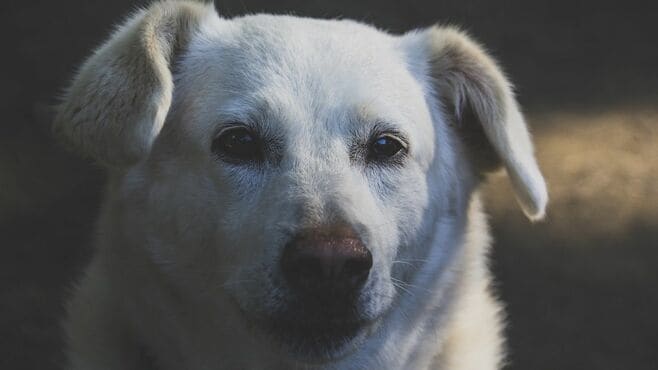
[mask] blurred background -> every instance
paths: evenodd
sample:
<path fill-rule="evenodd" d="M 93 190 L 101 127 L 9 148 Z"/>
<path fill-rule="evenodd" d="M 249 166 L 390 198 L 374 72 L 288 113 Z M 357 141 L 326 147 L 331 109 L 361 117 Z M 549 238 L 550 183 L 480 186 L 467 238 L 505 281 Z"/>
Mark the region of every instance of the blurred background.
<path fill-rule="evenodd" d="M 628 1 L 524 0 L 501 1 L 471 0 L 377 1 L 223 0 L 215 4 L 222 16 L 261 12 L 287 13 L 317 17 L 346 17 L 368 22 L 395 33 L 439 22 L 460 25 L 484 44 L 501 63 L 517 87 L 518 95 L 534 134 L 539 161 L 549 185 L 551 201 L 546 221 L 530 225 L 516 207 L 505 176 L 494 176 L 485 188 L 495 241 L 491 263 L 499 293 L 508 308 L 509 369 L 658 369 L 658 104 L 658 6 L 653 2 Z M 103 179 L 102 169 L 63 151 L 50 138 L 48 109 L 86 55 L 103 40 L 121 18 L 145 2 L 88 0 L 50 1 L 36 0 L 1 4 L 2 71 L 0 141 L 0 369 L 58 369 L 62 360 L 59 321 L 63 314 L 63 301 L 89 256 L 93 224 L 99 208 Z"/>

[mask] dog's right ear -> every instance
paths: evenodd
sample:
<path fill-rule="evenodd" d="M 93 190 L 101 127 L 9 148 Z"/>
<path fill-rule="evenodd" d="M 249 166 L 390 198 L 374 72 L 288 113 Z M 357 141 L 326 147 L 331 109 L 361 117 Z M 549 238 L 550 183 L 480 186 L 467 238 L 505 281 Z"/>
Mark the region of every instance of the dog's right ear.
<path fill-rule="evenodd" d="M 432 97 L 438 97 L 440 107 L 448 120 L 452 122 L 458 135 L 467 148 L 469 158 L 478 171 L 488 171 L 502 165 L 508 174 L 517 199 L 525 214 L 532 220 L 537 220 L 543 217 L 548 199 L 546 184 L 537 164 L 529 132 L 509 82 L 493 59 L 480 46 L 464 33 L 456 29 L 448 27 L 431 27 L 420 32 L 415 31 L 405 35 L 406 48 L 410 54 L 425 60 L 427 80 Z"/>
<path fill-rule="evenodd" d="M 163 125 L 172 100 L 173 82 L 171 67 L 177 53 L 184 49 L 204 16 L 216 14 L 212 4 L 184 1 L 163 1 L 155 3 L 132 16 L 83 64 L 65 95 L 54 122 L 54 131 L 64 142 L 108 166 L 123 167 L 133 164 L 144 158 Z"/>

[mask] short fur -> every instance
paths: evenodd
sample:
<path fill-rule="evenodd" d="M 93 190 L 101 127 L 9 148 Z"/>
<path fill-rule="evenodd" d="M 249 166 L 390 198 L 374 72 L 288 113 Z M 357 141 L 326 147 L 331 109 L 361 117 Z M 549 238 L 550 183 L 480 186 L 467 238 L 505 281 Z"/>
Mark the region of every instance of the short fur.
<path fill-rule="evenodd" d="M 536 164 L 528 132 L 509 83 L 491 58 L 465 34 L 453 28 L 433 27 L 397 36 L 348 20 L 320 20 L 283 16 L 255 15 L 232 19 L 219 18 L 211 5 L 188 2 L 158 2 L 130 17 L 82 66 L 60 106 L 54 129 L 63 140 L 108 167 L 109 185 L 98 225 L 95 254 L 70 303 L 66 327 L 70 369 L 292 369 L 498 369 L 504 357 L 500 306 L 492 295 L 487 267 L 488 231 L 477 190 L 485 174 L 501 164 L 509 174 L 522 209 L 533 220 L 541 218 L 547 202 L 546 187 Z M 303 351 L 280 343 L 261 326 L 287 307 L 290 291 L 277 268 L 283 246 L 297 231 L 337 223 L 351 225 L 371 252 L 374 264 L 354 310 L 369 323 L 356 337 L 327 350 L 321 358 L 307 358 Z M 267 160 L 258 166 L 241 166 L 221 161 L 211 151 L 211 143 L 220 130 L 237 122 L 249 125 L 270 143 Z M 408 140 L 408 153 L 395 165 L 370 165 L 353 149 L 381 130 L 397 132 Z"/>

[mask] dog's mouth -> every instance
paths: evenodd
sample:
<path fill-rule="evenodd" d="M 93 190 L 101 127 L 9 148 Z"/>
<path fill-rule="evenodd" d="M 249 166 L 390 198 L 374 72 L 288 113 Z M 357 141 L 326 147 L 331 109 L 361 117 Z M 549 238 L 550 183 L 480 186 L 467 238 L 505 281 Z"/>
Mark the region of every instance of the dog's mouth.
<path fill-rule="evenodd" d="M 371 322 L 363 319 L 351 312 L 336 314 L 330 314 L 323 312 L 302 313 L 297 310 L 278 314 L 260 322 L 260 326 L 293 357 L 301 361 L 314 363 L 335 360 L 351 352 L 365 335 Z"/>
<path fill-rule="evenodd" d="M 377 320 L 373 318 L 363 316 L 353 304 L 331 304 L 323 300 L 311 302 L 292 299 L 267 313 L 259 310 L 240 310 L 244 318 L 256 335 L 260 336 L 267 341 L 292 360 L 299 363 L 316 364 L 337 360 L 352 353 L 368 335 Z"/>

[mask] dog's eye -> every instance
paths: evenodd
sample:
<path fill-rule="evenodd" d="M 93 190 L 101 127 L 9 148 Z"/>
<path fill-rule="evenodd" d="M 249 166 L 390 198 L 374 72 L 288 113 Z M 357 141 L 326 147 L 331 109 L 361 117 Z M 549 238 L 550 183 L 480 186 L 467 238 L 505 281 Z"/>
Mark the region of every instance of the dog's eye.
<path fill-rule="evenodd" d="M 234 127 L 222 131 L 214 140 L 212 144 L 212 152 L 224 160 L 233 161 L 260 161 L 263 157 L 262 147 L 258 136 L 248 129 L 244 127 Z"/>
<path fill-rule="evenodd" d="M 369 159 L 376 161 L 382 161 L 394 157 L 403 151 L 405 148 L 404 144 L 398 139 L 392 136 L 388 135 L 383 135 L 378 137 L 370 144 L 369 153 Z"/>

